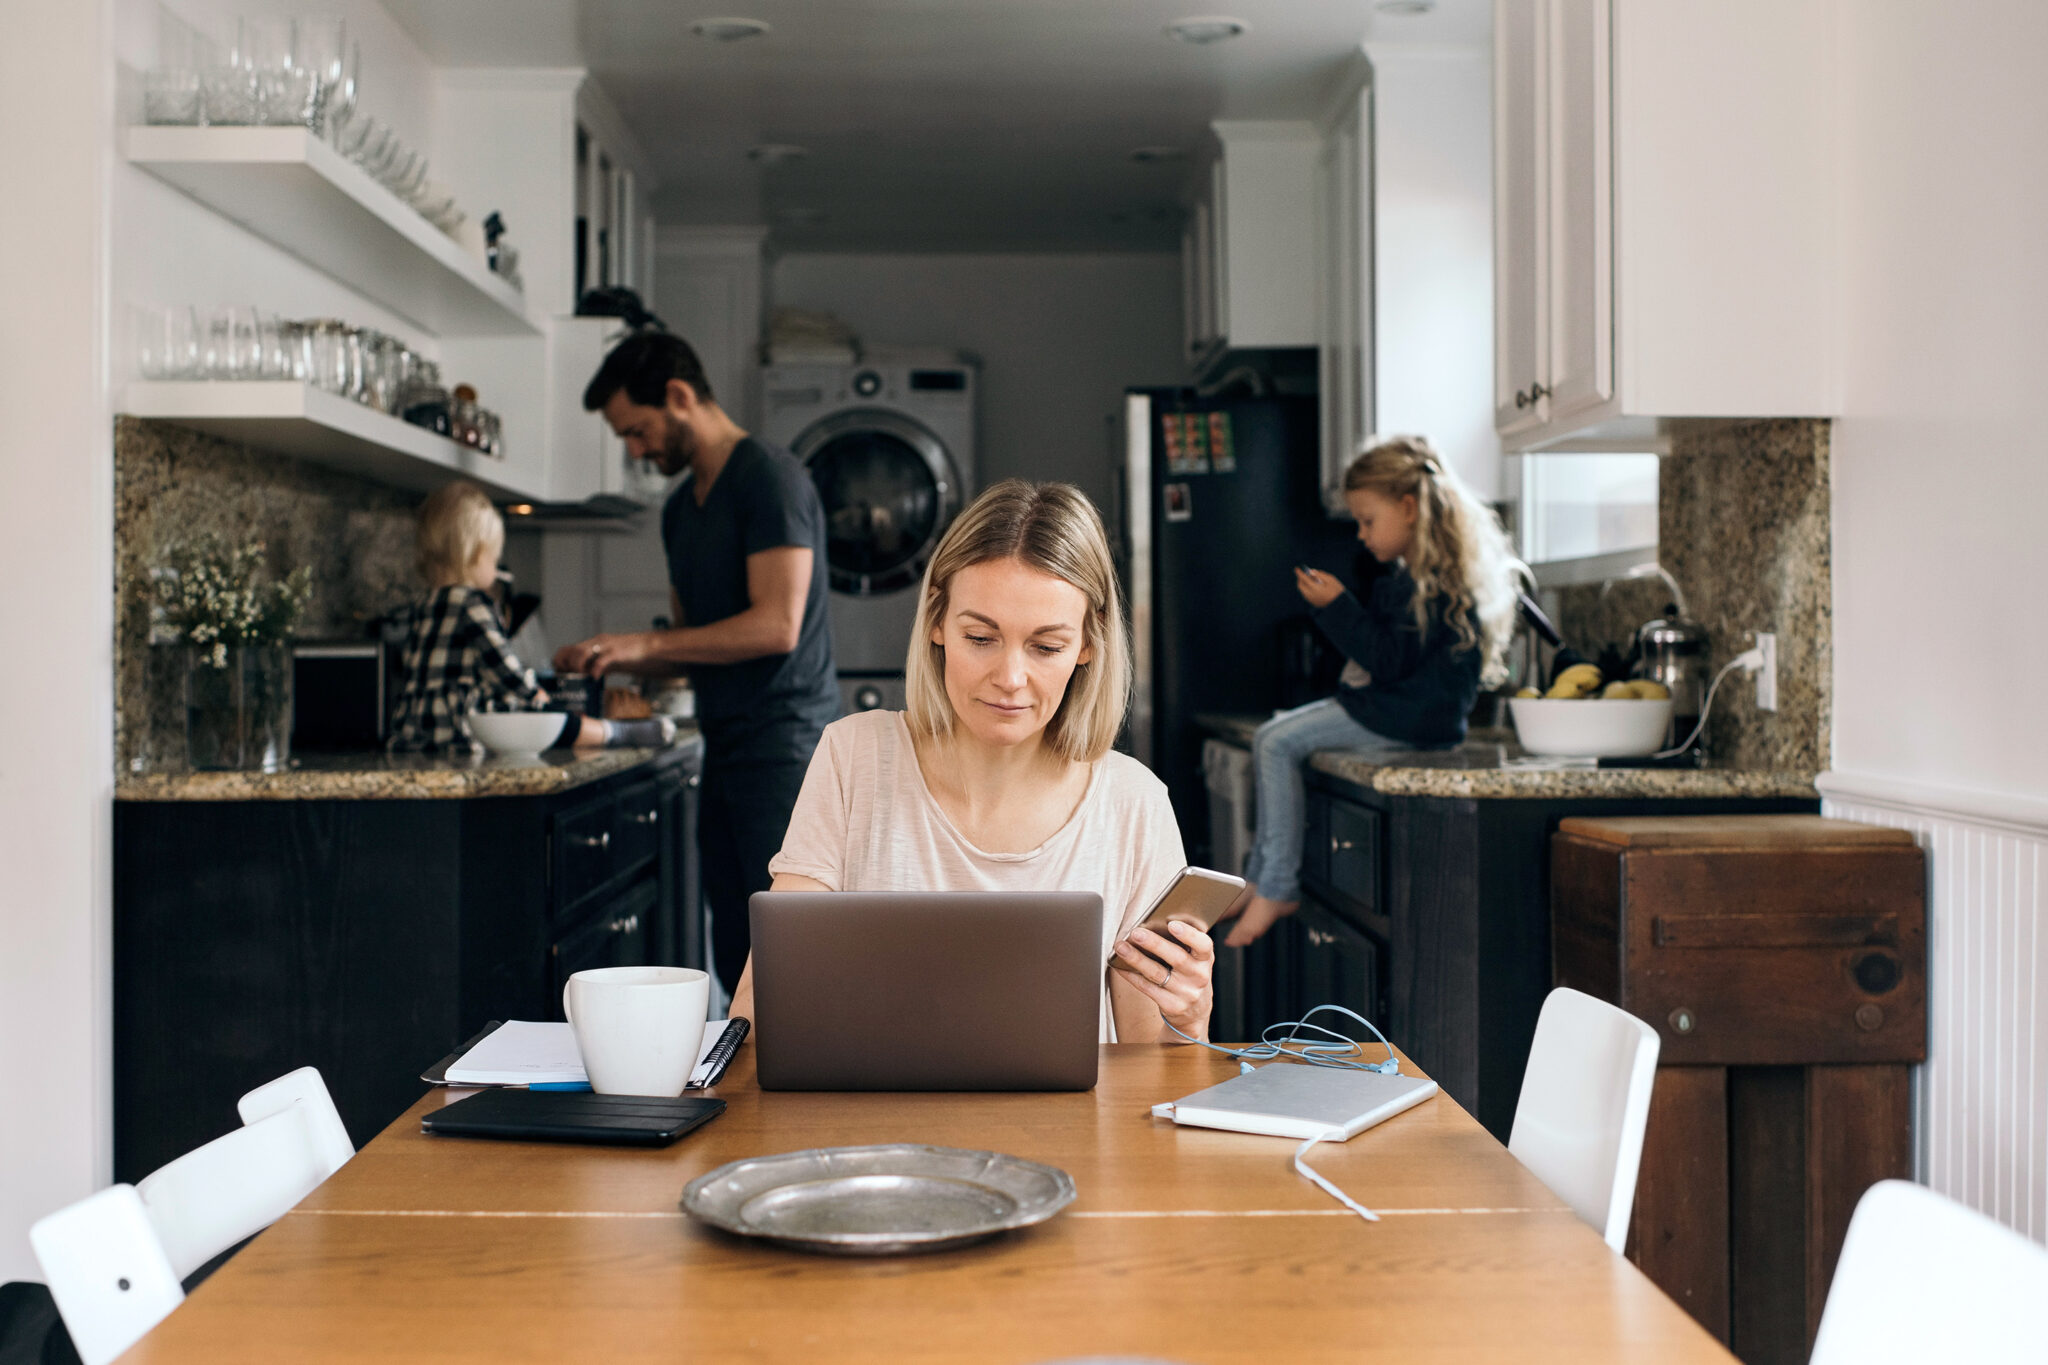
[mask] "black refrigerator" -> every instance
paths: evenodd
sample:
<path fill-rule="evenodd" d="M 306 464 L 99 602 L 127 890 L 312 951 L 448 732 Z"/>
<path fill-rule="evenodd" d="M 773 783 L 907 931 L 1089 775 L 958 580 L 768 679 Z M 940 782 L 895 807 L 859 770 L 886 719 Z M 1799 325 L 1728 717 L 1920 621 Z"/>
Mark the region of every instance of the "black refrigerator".
<path fill-rule="evenodd" d="M 1317 400 L 1312 397 L 1202 398 L 1191 389 L 1131 389 L 1125 393 L 1120 547 L 1131 614 L 1136 678 L 1129 739 L 1131 751 L 1168 785 L 1192 862 L 1201 863 L 1208 851 L 1207 802 L 1195 716 L 1206 713 L 1270 714 L 1273 710 L 1331 695 L 1344 660 L 1313 625 L 1308 605 L 1297 592 L 1291 566 L 1304 564 L 1336 574 L 1354 592 L 1377 566 L 1356 542 L 1354 522 L 1330 513 L 1319 465 Z"/>

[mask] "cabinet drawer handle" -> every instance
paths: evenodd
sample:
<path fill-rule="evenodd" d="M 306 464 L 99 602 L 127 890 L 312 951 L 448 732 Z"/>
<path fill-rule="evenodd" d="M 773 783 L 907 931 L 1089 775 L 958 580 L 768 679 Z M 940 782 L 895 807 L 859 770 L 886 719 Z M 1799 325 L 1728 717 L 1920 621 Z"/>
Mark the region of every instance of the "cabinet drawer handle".
<path fill-rule="evenodd" d="M 608 849 L 610 841 L 610 831 L 607 830 L 597 835 L 582 835 L 574 836 L 575 842 L 587 848 L 598 850 Z"/>
<path fill-rule="evenodd" d="M 1330 851 L 1334 853 L 1352 851 L 1359 847 L 1357 842 L 1350 840 L 1345 840 L 1332 836 L 1330 840 Z"/>
<path fill-rule="evenodd" d="M 639 928 L 639 918 L 637 914 L 608 921 L 607 930 L 614 933 L 633 933 Z"/>
<path fill-rule="evenodd" d="M 642 812 L 627 812 L 626 817 L 629 822 L 644 826 L 652 826 L 658 824 L 659 810 L 649 810 Z"/>

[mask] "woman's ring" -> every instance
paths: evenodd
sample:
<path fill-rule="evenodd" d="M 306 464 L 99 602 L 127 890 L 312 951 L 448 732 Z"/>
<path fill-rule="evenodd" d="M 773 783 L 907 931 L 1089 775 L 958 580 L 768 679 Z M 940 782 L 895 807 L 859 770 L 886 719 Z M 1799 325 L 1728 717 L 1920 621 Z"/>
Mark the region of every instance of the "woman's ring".
<path fill-rule="evenodd" d="M 1163 986 L 1169 982 L 1174 974 L 1175 968 L 1169 965 L 1166 975 L 1162 980 L 1160 984 Z"/>

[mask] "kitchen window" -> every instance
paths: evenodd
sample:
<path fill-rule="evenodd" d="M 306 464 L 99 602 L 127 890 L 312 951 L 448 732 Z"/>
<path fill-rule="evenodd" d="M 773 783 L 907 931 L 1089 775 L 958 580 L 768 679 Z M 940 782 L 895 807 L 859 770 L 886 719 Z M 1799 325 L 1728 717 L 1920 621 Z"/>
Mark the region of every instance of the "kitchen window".
<path fill-rule="evenodd" d="M 1654 453 L 1599 453 L 1541 453 L 1520 456 L 1520 496 L 1516 519 L 1518 550 L 1545 587 L 1596 582 L 1657 558 L 1659 457 Z"/>

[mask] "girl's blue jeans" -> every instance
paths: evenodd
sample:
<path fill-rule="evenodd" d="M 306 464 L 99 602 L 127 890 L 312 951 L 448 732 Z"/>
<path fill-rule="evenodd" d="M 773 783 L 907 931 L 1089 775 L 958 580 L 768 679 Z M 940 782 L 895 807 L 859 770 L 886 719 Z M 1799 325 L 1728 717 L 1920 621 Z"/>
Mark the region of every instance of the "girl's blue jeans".
<path fill-rule="evenodd" d="M 1405 750 L 1413 746 L 1378 734 L 1352 719 L 1333 697 L 1277 714 L 1255 731 L 1251 747 L 1255 785 L 1255 825 L 1252 850 L 1243 873 L 1258 894 L 1274 901 L 1298 902 L 1306 807 L 1304 763 L 1313 752 L 1323 749 L 1375 751 Z"/>

